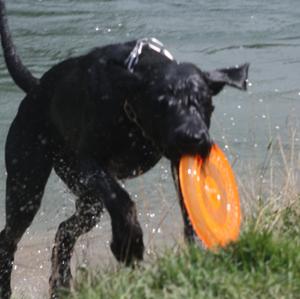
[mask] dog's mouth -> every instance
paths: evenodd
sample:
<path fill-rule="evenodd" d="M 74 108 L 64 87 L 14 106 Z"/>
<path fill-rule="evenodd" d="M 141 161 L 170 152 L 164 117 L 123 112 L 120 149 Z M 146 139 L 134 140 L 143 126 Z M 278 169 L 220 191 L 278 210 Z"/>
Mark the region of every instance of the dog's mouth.
<path fill-rule="evenodd" d="M 164 154 L 167 158 L 173 162 L 177 163 L 181 158 L 182 156 L 187 155 L 200 155 L 202 159 L 206 159 L 209 155 L 213 144 L 212 140 L 208 139 L 210 140 L 198 140 L 197 142 L 193 141 L 181 143 L 182 142 L 175 143 L 165 148 Z"/>

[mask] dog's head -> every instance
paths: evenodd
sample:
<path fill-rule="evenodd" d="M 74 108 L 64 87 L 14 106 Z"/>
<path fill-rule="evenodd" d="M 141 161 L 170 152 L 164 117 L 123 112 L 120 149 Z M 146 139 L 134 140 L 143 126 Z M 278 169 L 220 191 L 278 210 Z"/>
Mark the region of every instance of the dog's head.
<path fill-rule="evenodd" d="M 185 63 L 179 64 L 174 62 L 169 64 L 163 72 L 155 74 L 154 77 L 143 82 L 143 87 L 135 99 L 130 102 L 130 112 L 134 115 L 137 123 L 148 137 L 152 139 L 155 143 L 162 151 L 166 157 L 172 160 L 177 160 L 182 154 L 194 154 L 199 153 L 202 157 L 206 157 L 209 153 L 212 143 L 209 132 L 211 117 L 214 108 L 212 97 L 219 93 L 226 84 L 241 89 L 246 89 L 246 83 L 248 68 L 247 64 L 241 66 L 207 72 L 202 71 L 194 65 Z"/>
<path fill-rule="evenodd" d="M 240 89 L 245 90 L 249 64 L 229 68 L 216 70 L 208 72 L 204 72 L 194 65 L 189 63 L 178 63 L 170 58 L 170 54 L 162 47 L 159 54 L 149 48 L 144 50 L 143 54 L 140 61 L 136 66 L 134 72 L 131 70 L 132 75 L 136 77 L 139 82 L 139 88 L 133 87 L 133 96 L 128 99 L 125 106 L 127 113 L 137 124 L 148 138 L 150 138 L 166 157 L 174 161 L 178 160 L 183 154 L 199 154 L 205 158 L 209 153 L 212 145 L 212 141 L 209 132 L 211 117 L 214 108 L 212 97 L 216 95 L 227 85 Z M 161 55 L 165 52 L 168 55 Z M 137 57 L 135 54 L 133 58 Z"/>

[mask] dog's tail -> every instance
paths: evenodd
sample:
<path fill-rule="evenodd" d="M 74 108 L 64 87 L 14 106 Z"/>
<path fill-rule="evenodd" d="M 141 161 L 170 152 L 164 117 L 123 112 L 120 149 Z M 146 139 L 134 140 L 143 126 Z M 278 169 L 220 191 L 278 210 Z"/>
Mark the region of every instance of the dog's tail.
<path fill-rule="evenodd" d="M 9 72 L 11 76 L 16 84 L 18 86 L 26 93 L 27 93 L 39 84 L 39 79 L 35 78 L 32 74 L 23 64 L 21 60 L 16 51 L 16 48 L 12 40 L 12 37 L 10 33 L 8 24 L 5 4 L 5 0 L 0 0 L 0 27 L 1 41 L 4 54 L 5 61 Z"/>

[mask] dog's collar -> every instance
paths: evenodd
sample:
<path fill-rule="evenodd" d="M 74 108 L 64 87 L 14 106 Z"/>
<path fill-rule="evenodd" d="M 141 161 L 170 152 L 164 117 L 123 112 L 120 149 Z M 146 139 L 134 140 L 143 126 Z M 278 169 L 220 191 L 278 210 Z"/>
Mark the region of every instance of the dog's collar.
<path fill-rule="evenodd" d="M 144 47 L 147 46 L 153 50 L 163 55 L 172 61 L 174 60 L 173 56 L 172 55 L 164 46 L 160 41 L 155 38 L 144 38 L 137 40 L 137 41 L 135 46 L 128 56 L 125 61 L 125 64 L 129 71 L 132 72 L 134 71 L 134 68 L 137 64 L 139 60 L 139 56 L 140 56 L 142 52 Z"/>

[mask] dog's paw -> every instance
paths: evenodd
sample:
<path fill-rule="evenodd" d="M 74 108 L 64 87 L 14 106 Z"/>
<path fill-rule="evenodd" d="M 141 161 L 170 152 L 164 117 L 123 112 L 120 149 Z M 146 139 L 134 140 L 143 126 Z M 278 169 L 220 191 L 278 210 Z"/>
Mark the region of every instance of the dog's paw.
<path fill-rule="evenodd" d="M 138 222 L 131 226 L 126 225 L 121 228 L 113 234 L 113 239 L 111 243 L 111 250 L 115 257 L 119 262 L 123 262 L 127 265 L 132 265 L 136 261 L 142 260 L 144 251 L 143 235 L 142 230 Z"/>

